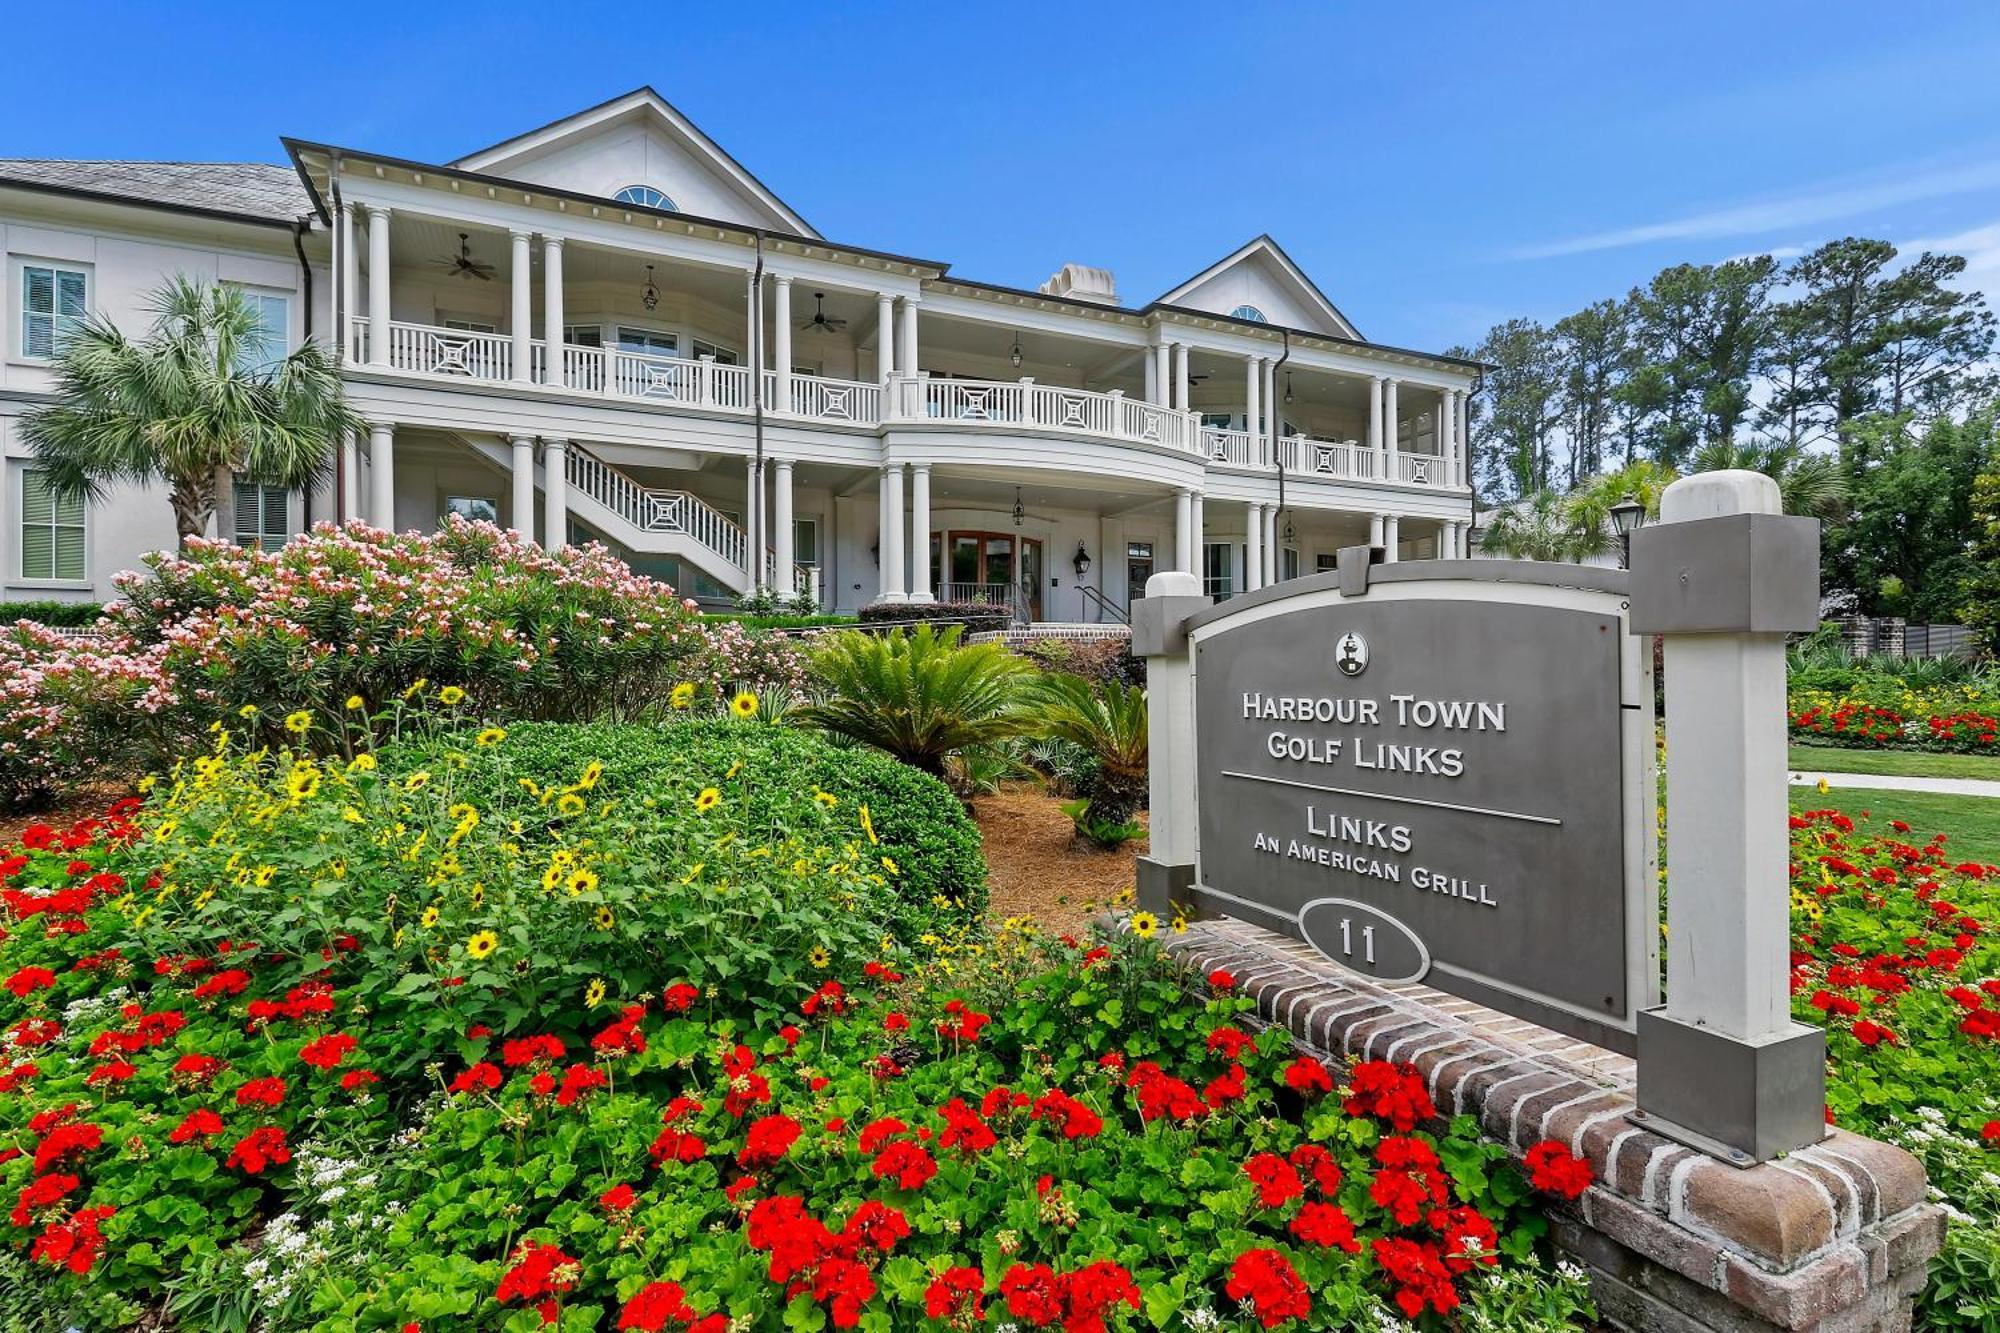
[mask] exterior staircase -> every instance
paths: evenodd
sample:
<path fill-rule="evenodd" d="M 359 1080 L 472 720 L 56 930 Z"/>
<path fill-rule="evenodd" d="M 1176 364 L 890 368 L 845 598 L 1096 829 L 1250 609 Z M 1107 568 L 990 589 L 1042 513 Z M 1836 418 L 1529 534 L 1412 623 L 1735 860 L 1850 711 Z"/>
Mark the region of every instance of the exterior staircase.
<path fill-rule="evenodd" d="M 689 491 L 648 486 L 573 442 L 566 449 L 568 509 L 580 520 L 633 553 L 670 556 L 696 568 L 734 593 L 749 589 L 749 540 L 742 526 Z M 502 468 L 512 466 L 506 447 L 482 441 L 466 441 Z M 819 571 L 808 566 L 795 567 L 794 587 L 813 588 Z M 775 582 L 775 556 L 767 549 L 764 554 L 766 580 Z"/>

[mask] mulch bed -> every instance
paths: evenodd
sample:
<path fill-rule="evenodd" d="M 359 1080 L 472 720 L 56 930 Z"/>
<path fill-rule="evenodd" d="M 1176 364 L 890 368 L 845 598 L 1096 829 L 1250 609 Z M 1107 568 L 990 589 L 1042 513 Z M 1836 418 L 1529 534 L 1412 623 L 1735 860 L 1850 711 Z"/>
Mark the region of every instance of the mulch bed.
<path fill-rule="evenodd" d="M 973 798 L 972 813 L 981 833 L 990 872 L 991 914 L 998 919 L 1031 914 L 1044 929 L 1065 931 L 1079 929 L 1095 909 L 1134 885 L 1134 858 L 1148 848 L 1144 838 L 1107 852 L 1076 838 L 1071 820 L 1060 810 L 1060 802 L 1036 782 L 1007 783 L 999 793 Z"/>
<path fill-rule="evenodd" d="M 24 830 L 31 825 L 46 824 L 58 829 L 64 829 L 84 818 L 100 816 L 115 802 L 133 792 L 129 783 L 84 784 L 67 789 L 55 803 L 32 810 L 12 811 L 0 810 L 0 849 L 16 844 Z"/>

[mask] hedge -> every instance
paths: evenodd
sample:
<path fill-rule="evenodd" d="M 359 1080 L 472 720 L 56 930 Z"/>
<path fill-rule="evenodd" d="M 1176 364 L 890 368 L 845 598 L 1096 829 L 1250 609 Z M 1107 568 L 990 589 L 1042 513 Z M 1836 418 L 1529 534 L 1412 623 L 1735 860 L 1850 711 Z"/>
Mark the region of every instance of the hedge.
<path fill-rule="evenodd" d="M 0 601 L 0 625 L 10 625 L 22 620 L 56 628 L 87 628 L 95 625 L 103 610 L 102 604 L 94 602 L 70 602 L 50 600 Z"/>
<path fill-rule="evenodd" d="M 875 603 L 861 608 L 858 618 L 861 627 L 908 625 L 925 622 L 938 626 L 961 625 L 968 636 L 974 633 L 1006 630 L 1012 623 L 1012 612 L 1010 608 L 985 602 L 927 602 Z"/>

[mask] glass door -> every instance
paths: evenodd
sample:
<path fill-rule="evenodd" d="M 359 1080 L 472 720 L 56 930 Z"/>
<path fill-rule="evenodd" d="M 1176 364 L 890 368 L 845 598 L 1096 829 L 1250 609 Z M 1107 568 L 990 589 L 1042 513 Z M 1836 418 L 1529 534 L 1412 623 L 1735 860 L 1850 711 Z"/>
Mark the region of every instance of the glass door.
<path fill-rule="evenodd" d="M 1128 565 L 1126 589 L 1128 609 L 1132 602 L 1144 596 L 1146 584 L 1154 572 L 1153 544 L 1149 542 L 1129 542 L 1128 547 Z"/>
<path fill-rule="evenodd" d="M 1020 561 L 1020 585 L 1026 596 L 1026 608 L 1028 621 L 1039 622 L 1043 617 L 1042 571 L 1042 542 L 1024 538 L 1019 541 Z"/>

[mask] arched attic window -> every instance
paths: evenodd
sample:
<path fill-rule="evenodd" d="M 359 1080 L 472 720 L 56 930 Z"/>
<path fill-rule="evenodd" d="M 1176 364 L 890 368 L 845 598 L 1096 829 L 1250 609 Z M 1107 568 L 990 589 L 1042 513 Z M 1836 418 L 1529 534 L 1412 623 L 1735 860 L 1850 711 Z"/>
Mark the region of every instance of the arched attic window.
<path fill-rule="evenodd" d="M 614 197 L 617 202 L 671 211 L 677 209 L 673 200 L 663 192 L 651 186 L 640 184 L 633 184 L 620 189 Z"/>
<path fill-rule="evenodd" d="M 1260 323 L 1268 323 L 1267 319 L 1263 312 L 1253 305 L 1243 304 L 1233 309 L 1229 314 L 1233 318 Z"/>

